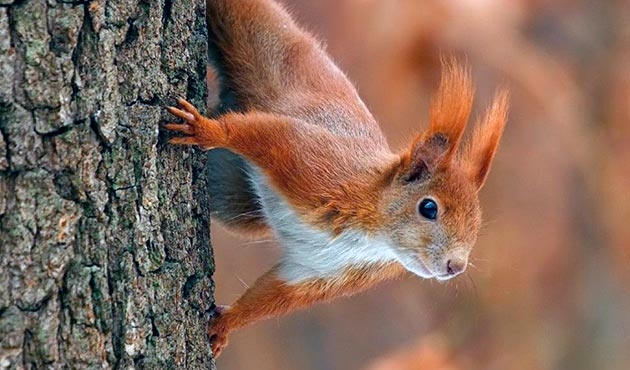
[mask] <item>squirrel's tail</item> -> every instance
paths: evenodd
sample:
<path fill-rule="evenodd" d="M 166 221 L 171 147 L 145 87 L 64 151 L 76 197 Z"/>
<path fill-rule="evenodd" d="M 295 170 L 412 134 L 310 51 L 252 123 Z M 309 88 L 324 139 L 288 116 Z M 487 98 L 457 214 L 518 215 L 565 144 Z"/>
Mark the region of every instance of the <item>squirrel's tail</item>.
<path fill-rule="evenodd" d="M 249 234 L 255 236 L 267 233 L 269 228 L 265 221 L 257 196 L 249 181 L 248 166 L 243 158 L 225 149 L 215 149 L 208 152 L 208 172 L 209 180 L 208 189 L 211 195 L 211 209 L 213 218 L 219 221 L 230 230 L 237 231 L 241 234 Z"/>

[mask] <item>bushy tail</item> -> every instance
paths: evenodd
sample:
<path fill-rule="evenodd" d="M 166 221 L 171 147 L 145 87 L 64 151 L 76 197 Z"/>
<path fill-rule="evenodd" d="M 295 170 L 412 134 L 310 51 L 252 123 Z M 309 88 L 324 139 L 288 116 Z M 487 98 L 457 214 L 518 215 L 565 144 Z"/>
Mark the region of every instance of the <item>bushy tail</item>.
<path fill-rule="evenodd" d="M 208 153 L 209 190 L 211 195 L 211 207 L 213 219 L 220 221 L 228 229 L 242 233 L 257 235 L 267 233 L 269 229 L 263 216 L 258 199 L 250 183 L 247 172 L 248 166 L 242 158 L 224 149 L 214 149 Z"/>

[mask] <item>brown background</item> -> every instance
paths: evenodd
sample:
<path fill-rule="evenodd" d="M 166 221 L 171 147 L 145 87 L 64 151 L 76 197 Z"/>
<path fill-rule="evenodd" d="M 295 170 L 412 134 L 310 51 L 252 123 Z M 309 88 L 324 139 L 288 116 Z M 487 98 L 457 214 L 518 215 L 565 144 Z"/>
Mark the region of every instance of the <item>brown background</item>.
<path fill-rule="evenodd" d="M 358 369 L 381 370 L 408 369 L 629 369 L 630 357 L 630 105 L 630 1 L 373 0 L 315 1 L 287 1 L 298 21 L 326 41 L 330 54 L 355 83 L 395 149 L 426 124 L 428 100 L 440 77 L 439 53 L 454 53 L 471 63 L 478 89 L 475 113 L 482 112 L 495 87 L 505 82 L 513 89 L 509 124 L 488 182 L 481 194 L 485 223 L 466 275 L 444 284 L 413 277 L 385 284 L 369 292 L 280 319 L 259 323 L 232 335 L 230 345 L 218 361 L 219 369 Z M 255 278 L 273 263 L 279 254 L 274 242 L 245 242 L 228 236 L 215 225 L 213 231 L 216 260 L 217 303 L 232 303 Z"/>

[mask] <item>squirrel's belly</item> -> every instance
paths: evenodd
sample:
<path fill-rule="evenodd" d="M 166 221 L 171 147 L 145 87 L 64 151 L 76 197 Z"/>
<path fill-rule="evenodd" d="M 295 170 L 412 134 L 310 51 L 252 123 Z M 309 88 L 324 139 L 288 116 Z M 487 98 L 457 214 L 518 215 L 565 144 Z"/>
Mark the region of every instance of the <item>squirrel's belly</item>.
<path fill-rule="evenodd" d="M 252 166 L 250 173 L 252 184 L 258 195 L 267 224 L 271 227 L 284 251 L 284 256 L 280 272 L 283 278 L 289 282 L 294 283 L 315 278 L 324 278 L 332 276 L 340 276 L 340 272 L 350 267 L 356 267 L 379 263 L 386 263 L 395 260 L 395 256 L 390 246 L 381 238 L 377 236 L 371 236 L 359 230 L 347 230 L 336 236 L 328 231 L 317 228 L 302 221 L 286 200 L 269 186 L 263 174 L 257 169 Z"/>

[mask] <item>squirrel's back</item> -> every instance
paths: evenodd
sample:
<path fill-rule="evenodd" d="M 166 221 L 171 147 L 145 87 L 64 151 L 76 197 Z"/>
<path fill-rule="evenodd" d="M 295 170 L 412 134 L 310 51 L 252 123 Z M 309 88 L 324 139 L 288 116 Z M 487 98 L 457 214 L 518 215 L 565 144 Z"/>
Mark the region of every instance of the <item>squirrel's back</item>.
<path fill-rule="evenodd" d="M 297 26 L 286 11 L 278 4 L 271 0 L 207 0 L 207 17 L 212 61 L 219 71 L 224 89 L 233 93 L 235 106 L 240 111 L 257 110 L 290 116 L 309 123 L 325 127 L 335 134 L 346 136 L 361 136 L 376 145 L 387 146 L 386 142 L 375 120 L 360 99 L 352 84 L 330 59 L 317 40 Z"/>

